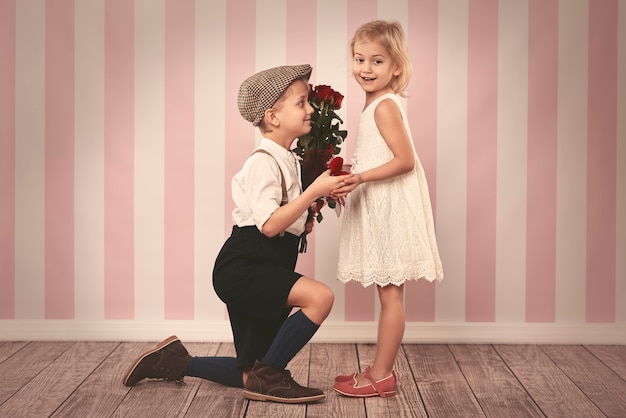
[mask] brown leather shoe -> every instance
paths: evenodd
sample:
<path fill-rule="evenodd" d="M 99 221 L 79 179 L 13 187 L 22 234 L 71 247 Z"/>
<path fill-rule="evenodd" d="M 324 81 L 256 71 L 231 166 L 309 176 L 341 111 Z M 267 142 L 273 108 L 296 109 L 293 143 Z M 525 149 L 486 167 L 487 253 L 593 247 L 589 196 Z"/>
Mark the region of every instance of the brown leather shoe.
<path fill-rule="evenodd" d="M 131 365 L 123 380 L 123 384 L 127 386 L 133 386 L 145 378 L 160 379 L 182 383 L 184 375 L 183 373 L 191 358 L 187 350 L 176 336 L 171 336 L 157 345 L 155 348 L 144 353 Z"/>
<path fill-rule="evenodd" d="M 307 403 L 322 400 L 326 398 L 324 392 L 319 389 L 304 387 L 293 380 L 289 371 L 277 369 L 258 361 L 257 360 L 249 375 L 244 388 L 244 397 L 251 400 L 268 401 L 272 401 L 282 403 Z"/>

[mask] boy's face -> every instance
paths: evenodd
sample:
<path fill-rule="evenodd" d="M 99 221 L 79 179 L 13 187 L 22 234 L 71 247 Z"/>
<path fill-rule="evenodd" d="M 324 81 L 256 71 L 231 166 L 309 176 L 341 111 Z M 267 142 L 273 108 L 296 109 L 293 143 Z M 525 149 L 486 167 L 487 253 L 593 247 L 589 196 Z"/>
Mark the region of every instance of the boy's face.
<path fill-rule="evenodd" d="M 304 80 L 296 80 L 285 92 L 280 105 L 275 112 L 279 119 L 281 128 L 288 132 L 290 138 L 294 138 L 299 137 L 310 132 L 311 128 L 311 117 L 313 110 L 308 101 L 309 86 Z"/>

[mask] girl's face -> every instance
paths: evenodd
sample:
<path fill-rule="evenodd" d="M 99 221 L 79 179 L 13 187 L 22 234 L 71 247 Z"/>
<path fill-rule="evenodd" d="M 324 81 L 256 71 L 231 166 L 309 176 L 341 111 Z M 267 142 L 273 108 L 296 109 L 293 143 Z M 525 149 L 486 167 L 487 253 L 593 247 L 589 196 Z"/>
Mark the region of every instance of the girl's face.
<path fill-rule="evenodd" d="M 400 70 L 390 57 L 387 49 L 377 42 L 364 40 L 355 42 L 353 49 L 353 62 L 352 69 L 353 75 L 364 91 L 369 95 L 379 96 L 385 93 L 392 91 L 391 86 L 394 77 L 400 74 Z"/>
<path fill-rule="evenodd" d="M 314 111 L 308 101 L 309 87 L 307 83 L 302 80 L 297 80 L 286 90 L 284 99 L 281 101 L 280 106 L 276 109 L 276 113 L 280 120 L 281 126 L 289 131 L 291 138 L 295 138 L 301 136 L 310 132 L 311 128 L 311 116 Z"/>

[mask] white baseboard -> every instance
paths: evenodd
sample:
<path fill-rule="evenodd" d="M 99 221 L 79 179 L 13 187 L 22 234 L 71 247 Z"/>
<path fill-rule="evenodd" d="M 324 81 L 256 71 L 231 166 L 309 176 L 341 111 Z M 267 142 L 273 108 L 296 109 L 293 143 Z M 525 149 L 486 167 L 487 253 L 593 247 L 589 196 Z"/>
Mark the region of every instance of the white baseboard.
<path fill-rule="evenodd" d="M 0 320 L 0 341 L 39 341 L 48 340 L 71 341 L 159 341 L 175 333 L 182 341 L 213 342 L 232 342 L 232 336 L 229 321 L 165 320 L 161 321 L 117 320 L 87 321 L 69 320 Z M 622 345 L 626 343 L 626 324 L 592 324 L 518 323 L 509 324 L 497 323 L 407 323 L 403 343 L 444 344 L 590 344 Z M 325 322 L 313 338 L 312 342 L 325 343 L 374 343 L 377 335 L 377 322 Z"/>

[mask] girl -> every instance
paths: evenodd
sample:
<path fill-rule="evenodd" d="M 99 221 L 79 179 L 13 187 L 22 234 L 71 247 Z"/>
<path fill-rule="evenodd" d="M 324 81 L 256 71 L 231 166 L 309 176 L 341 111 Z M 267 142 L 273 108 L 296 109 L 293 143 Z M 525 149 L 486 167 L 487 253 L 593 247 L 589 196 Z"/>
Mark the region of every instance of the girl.
<path fill-rule="evenodd" d="M 372 365 L 359 374 L 337 377 L 334 388 L 339 393 L 350 397 L 393 396 L 396 390 L 396 377 L 393 368 L 403 337 L 405 326 L 403 302 L 403 285 L 408 280 L 425 279 L 429 281 L 442 279 L 443 273 L 435 236 L 431 205 L 425 175 L 415 151 L 407 118 L 402 102 L 411 72 L 404 33 L 399 23 L 377 20 L 362 25 L 356 31 L 351 43 L 353 76 L 365 92 L 365 104 L 359 120 L 353 165 L 354 176 L 346 180 L 347 185 L 336 191 L 341 195 L 351 192 L 347 199 L 341 233 L 338 269 L 338 279 L 343 282 L 358 281 L 365 287 L 376 284 L 381 305 L 378 327 L 376 354 Z"/>

